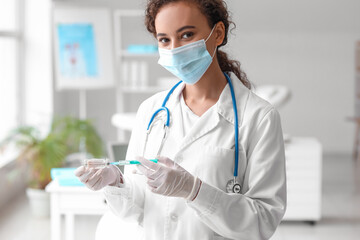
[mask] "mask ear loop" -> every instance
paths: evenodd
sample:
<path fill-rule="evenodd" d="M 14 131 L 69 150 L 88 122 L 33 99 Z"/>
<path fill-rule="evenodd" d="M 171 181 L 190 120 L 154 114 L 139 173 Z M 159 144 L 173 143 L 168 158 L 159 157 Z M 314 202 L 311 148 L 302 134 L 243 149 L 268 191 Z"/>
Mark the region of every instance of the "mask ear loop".
<path fill-rule="evenodd" d="M 213 59 L 216 52 L 217 48 L 217 46 L 216 46 L 213 53 L 212 57 Z"/>
<path fill-rule="evenodd" d="M 212 29 L 208 37 L 206 38 L 205 43 L 207 42 L 207 41 L 211 36 L 216 26 L 216 24 L 215 24 Z M 217 46 L 216 46 L 212 55 L 212 58 L 214 58 L 217 48 Z"/>
<path fill-rule="evenodd" d="M 206 39 L 205 42 L 207 42 L 207 41 L 211 36 L 216 26 L 216 24 L 215 24 L 212 29 L 209 35 Z"/>

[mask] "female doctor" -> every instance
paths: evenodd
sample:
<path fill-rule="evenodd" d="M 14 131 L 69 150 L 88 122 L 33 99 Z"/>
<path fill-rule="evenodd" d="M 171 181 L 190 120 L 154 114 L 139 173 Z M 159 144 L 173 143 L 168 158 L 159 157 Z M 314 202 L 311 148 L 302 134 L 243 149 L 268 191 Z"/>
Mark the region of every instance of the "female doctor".
<path fill-rule="evenodd" d="M 284 147 L 279 114 L 271 105 L 254 94 L 250 89 L 251 85 L 240 68 L 239 62 L 228 59 L 227 54 L 218 49 L 227 43 L 227 36 L 230 23 L 225 3 L 221 0 L 148 0 L 145 23 L 148 30 L 157 38 L 160 57 L 158 63 L 178 77 L 181 82 L 169 91 L 160 92 L 143 102 L 139 108 L 127 153 L 127 159 L 137 159 L 141 164 L 134 168 L 126 167 L 123 175 L 117 167 L 111 165 L 101 169 L 79 167 L 75 174 L 92 190 L 103 189 L 108 204 L 113 213 L 127 220 L 133 220 L 143 227 L 145 238 L 150 240 L 167 239 L 269 239 L 276 229 L 284 214 L 286 206 L 286 185 Z M 158 163 L 147 160 L 157 158 Z"/>

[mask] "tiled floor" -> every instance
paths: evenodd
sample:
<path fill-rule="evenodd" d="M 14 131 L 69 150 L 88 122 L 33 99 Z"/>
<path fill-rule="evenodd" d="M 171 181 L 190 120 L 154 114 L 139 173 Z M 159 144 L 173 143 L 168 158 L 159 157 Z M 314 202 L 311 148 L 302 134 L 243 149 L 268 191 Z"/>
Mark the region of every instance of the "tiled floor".
<path fill-rule="evenodd" d="M 300 222 L 283 222 L 271 240 L 356 240 L 360 239 L 360 193 L 359 184 L 356 184 L 355 178 L 360 178 L 360 171 L 349 157 L 339 156 L 324 156 L 323 169 L 323 191 L 322 220 L 313 226 Z M 0 213 L 0 240 L 26 240 L 30 239 L 45 240 L 50 240 L 50 224 L 48 218 L 42 219 L 38 219 L 32 218 L 25 196 L 21 196 Z M 89 240 L 94 239 L 95 228 L 99 217 L 79 217 L 75 218 L 76 224 L 75 240 Z M 356 176 L 355 172 L 359 173 Z"/>

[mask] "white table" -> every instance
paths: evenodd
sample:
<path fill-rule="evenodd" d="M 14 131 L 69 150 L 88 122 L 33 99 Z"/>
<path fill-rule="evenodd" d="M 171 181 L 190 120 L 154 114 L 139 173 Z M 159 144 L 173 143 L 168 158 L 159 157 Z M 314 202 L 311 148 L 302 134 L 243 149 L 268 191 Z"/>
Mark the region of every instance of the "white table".
<path fill-rule="evenodd" d="M 70 187 L 60 186 L 56 181 L 52 181 L 52 182 L 48 184 L 45 190 L 50 193 L 51 209 L 51 240 L 61 240 L 61 215 L 65 215 L 65 240 L 74 240 L 74 219 L 75 215 L 102 215 L 106 212 L 107 208 L 106 202 L 104 197 L 101 191 L 94 192 L 90 190 L 85 187 Z"/>

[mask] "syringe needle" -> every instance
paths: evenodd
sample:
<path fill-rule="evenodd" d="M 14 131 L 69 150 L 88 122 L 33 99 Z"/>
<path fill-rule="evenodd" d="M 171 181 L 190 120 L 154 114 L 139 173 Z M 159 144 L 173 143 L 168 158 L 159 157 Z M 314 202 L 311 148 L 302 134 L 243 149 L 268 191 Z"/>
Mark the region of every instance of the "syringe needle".
<path fill-rule="evenodd" d="M 107 159 L 88 159 L 87 161 L 86 159 L 84 164 L 86 167 L 95 168 L 102 168 L 107 166 L 108 165 L 136 165 L 140 164 L 140 162 L 136 160 L 121 160 L 114 162 L 108 162 Z M 159 161 L 156 159 L 151 159 L 149 160 L 153 162 L 156 163 Z"/>

